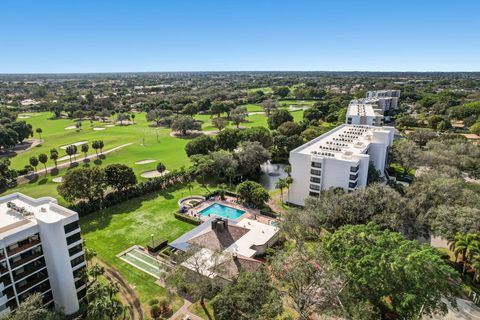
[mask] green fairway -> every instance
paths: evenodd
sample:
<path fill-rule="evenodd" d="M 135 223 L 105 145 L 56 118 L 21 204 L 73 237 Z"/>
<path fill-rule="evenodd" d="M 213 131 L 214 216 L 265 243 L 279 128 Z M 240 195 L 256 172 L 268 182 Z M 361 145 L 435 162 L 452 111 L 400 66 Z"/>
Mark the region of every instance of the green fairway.
<path fill-rule="evenodd" d="M 156 237 L 171 241 L 193 228 L 194 226 L 174 218 L 173 213 L 178 209 L 177 201 L 182 197 L 190 194 L 187 188 L 178 187 L 136 198 L 108 208 L 81 218 L 80 223 L 83 237 L 87 246 L 95 250 L 102 261 L 118 270 L 135 289 L 145 307 L 151 298 L 166 296 L 166 290 L 154 283 L 155 278 L 121 260 L 116 255 L 134 245 L 146 246 L 149 242 L 152 234 Z M 191 194 L 203 194 L 208 191 L 195 183 Z"/>
<path fill-rule="evenodd" d="M 65 130 L 65 128 L 76 124 L 73 120 L 64 119 L 50 120 L 51 112 L 29 114 L 31 118 L 24 119 L 33 126 L 33 129 L 42 128 L 42 138 L 44 142 L 40 145 L 11 158 L 12 168 L 21 169 L 28 163 L 30 157 L 43 153 L 49 154 L 50 148 L 56 148 L 59 152 L 59 157 L 65 157 L 67 152 L 59 147 L 87 140 L 90 146 L 89 154 L 96 154 L 91 145 L 92 140 L 103 140 L 105 145 L 104 151 L 128 143 L 133 143 L 108 155 L 104 164 L 113 163 L 123 163 L 133 167 L 136 173 L 155 168 L 155 163 L 147 165 L 135 165 L 136 160 L 151 159 L 164 162 L 169 170 L 190 163 L 183 149 L 187 141 L 183 139 L 179 139 L 169 136 L 171 129 L 149 127 L 144 113 L 136 113 L 135 124 L 126 126 L 105 127 L 105 123 L 94 121 L 92 125 L 87 121 L 83 121 L 82 130 Z M 77 159 L 84 158 L 79 149 Z M 97 127 L 106 128 L 100 131 L 93 130 Z M 49 161 L 46 166 L 52 166 L 53 162 Z M 68 162 L 68 159 L 60 162 Z"/>

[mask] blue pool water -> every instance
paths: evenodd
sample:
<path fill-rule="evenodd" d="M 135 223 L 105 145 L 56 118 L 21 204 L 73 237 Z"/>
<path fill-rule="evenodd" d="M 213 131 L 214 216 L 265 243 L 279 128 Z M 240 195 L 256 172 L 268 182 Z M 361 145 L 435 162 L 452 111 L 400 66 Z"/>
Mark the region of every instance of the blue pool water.
<path fill-rule="evenodd" d="M 245 211 L 237 209 L 224 205 L 218 203 L 214 203 L 200 211 L 199 214 L 203 216 L 209 216 L 209 215 L 213 216 L 213 215 L 233 220 L 237 219 L 245 213 Z"/>

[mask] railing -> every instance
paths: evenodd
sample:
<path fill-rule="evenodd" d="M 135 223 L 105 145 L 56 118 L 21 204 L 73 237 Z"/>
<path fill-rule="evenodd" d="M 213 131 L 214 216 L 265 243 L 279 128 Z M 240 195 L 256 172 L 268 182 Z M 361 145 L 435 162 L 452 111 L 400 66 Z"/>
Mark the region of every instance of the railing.
<path fill-rule="evenodd" d="M 23 251 L 36 245 L 40 243 L 41 243 L 40 239 L 36 240 L 34 240 L 27 243 L 23 245 L 13 249 L 9 250 L 7 248 L 7 252 L 8 256 L 11 256 Z"/>
<path fill-rule="evenodd" d="M 30 281 L 26 281 L 28 282 L 24 285 L 17 288 L 17 292 L 20 293 L 22 293 L 32 288 L 37 284 L 47 279 L 48 277 L 48 275 L 44 275 L 39 277 L 38 277 Z"/>
<path fill-rule="evenodd" d="M 34 259 L 43 255 L 43 252 L 39 252 L 28 256 L 29 257 L 24 258 L 10 264 L 11 268 L 14 269 L 30 261 L 34 260 Z"/>

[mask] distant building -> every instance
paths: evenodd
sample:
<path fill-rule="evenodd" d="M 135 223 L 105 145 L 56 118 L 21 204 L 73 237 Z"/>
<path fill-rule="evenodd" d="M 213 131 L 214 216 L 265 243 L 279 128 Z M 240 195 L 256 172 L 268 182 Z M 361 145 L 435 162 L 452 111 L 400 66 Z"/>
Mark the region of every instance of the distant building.
<path fill-rule="evenodd" d="M 60 308 L 68 315 L 79 311 L 79 302 L 86 296 L 86 284 L 81 276 L 87 266 L 84 257 L 83 243 L 78 222 L 78 214 L 57 204 L 56 200 L 50 197 L 35 199 L 19 193 L 14 193 L 0 198 L 0 316 L 15 310 L 30 294 L 37 292 L 42 293 L 44 305 Z"/>
<path fill-rule="evenodd" d="M 298 205 L 304 205 L 304 199 L 310 196 L 319 196 L 322 190 L 333 188 L 341 188 L 348 191 L 365 187 L 367 183 L 368 168 L 370 161 L 383 176 L 387 162 L 388 148 L 392 145 L 394 134 L 394 127 L 381 127 L 362 125 L 344 124 L 318 137 L 291 151 L 289 160 L 291 167 L 291 174 L 293 182 L 289 190 L 288 202 Z"/>
<path fill-rule="evenodd" d="M 365 103 L 363 98 L 359 100 L 352 100 L 349 105 L 347 110 L 346 117 L 346 124 L 361 125 L 382 126 L 384 120 L 383 111 L 380 109 L 375 109 L 376 105 L 369 103 Z"/>
<path fill-rule="evenodd" d="M 380 90 L 378 91 L 368 91 L 364 100 L 364 103 L 375 104 L 377 109 L 382 110 L 382 113 L 385 117 L 385 121 L 390 121 L 390 118 L 395 110 L 398 109 L 398 104 L 400 96 L 400 90 Z"/>

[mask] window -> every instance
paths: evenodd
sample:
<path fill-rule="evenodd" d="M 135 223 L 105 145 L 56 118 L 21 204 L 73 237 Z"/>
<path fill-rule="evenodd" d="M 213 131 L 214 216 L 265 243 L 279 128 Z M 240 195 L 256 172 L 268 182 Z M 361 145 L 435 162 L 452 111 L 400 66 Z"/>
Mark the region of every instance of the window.
<path fill-rule="evenodd" d="M 80 240 L 81 240 L 81 236 L 80 233 L 76 233 L 68 237 L 67 238 L 67 245 L 69 245 Z"/>
<path fill-rule="evenodd" d="M 82 251 L 83 249 L 83 248 L 82 244 L 79 244 L 69 249 L 69 256 L 72 256 Z"/>
<path fill-rule="evenodd" d="M 357 186 L 357 182 L 350 182 L 349 184 L 349 188 L 353 189 L 354 188 Z"/>
<path fill-rule="evenodd" d="M 359 165 L 355 166 L 351 166 L 350 168 L 350 172 L 357 172 L 359 169 Z"/>
<path fill-rule="evenodd" d="M 84 262 L 85 260 L 84 261 L 84 256 L 82 256 L 84 255 L 80 256 L 72 260 L 71 263 L 72 268 Z"/>
<path fill-rule="evenodd" d="M 84 298 L 86 294 L 86 290 L 87 292 L 86 288 L 82 289 L 81 291 L 77 292 L 77 299 L 80 300 Z"/>
<path fill-rule="evenodd" d="M 320 186 L 316 185 L 310 184 L 310 189 L 314 190 L 318 190 L 316 191 L 320 190 Z"/>
<path fill-rule="evenodd" d="M 351 124 L 352 122 L 352 118 L 350 117 L 348 117 L 347 122 L 347 124 Z"/>
<path fill-rule="evenodd" d="M 321 170 L 311 169 L 311 171 L 310 171 L 312 175 L 321 176 Z"/>
<path fill-rule="evenodd" d="M 357 179 L 358 177 L 358 173 L 356 174 L 350 174 L 350 175 L 349 179 L 353 181 Z"/>
<path fill-rule="evenodd" d="M 78 221 L 75 221 L 71 223 L 64 226 L 65 234 L 67 234 L 79 228 L 79 224 Z"/>
<path fill-rule="evenodd" d="M 315 192 L 311 192 L 310 191 L 309 196 L 316 197 L 320 196 L 319 195 L 319 193 Z"/>
<path fill-rule="evenodd" d="M 74 271 L 73 270 L 73 275 L 74 279 L 78 279 L 84 277 L 86 273 L 86 267 L 84 267 L 86 266 L 82 267 Z"/>
<path fill-rule="evenodd" d="M 320 181 L 321 179 L 317 177 L 312 177 L 311 176 L 310 181 L 316 183 L 320 183 Z"/>
<path fill-rule="evenodd" d="M 321 168 L 322 166 L 320 162 L 311 162 L 311 166 L 317 168 Z"/>

